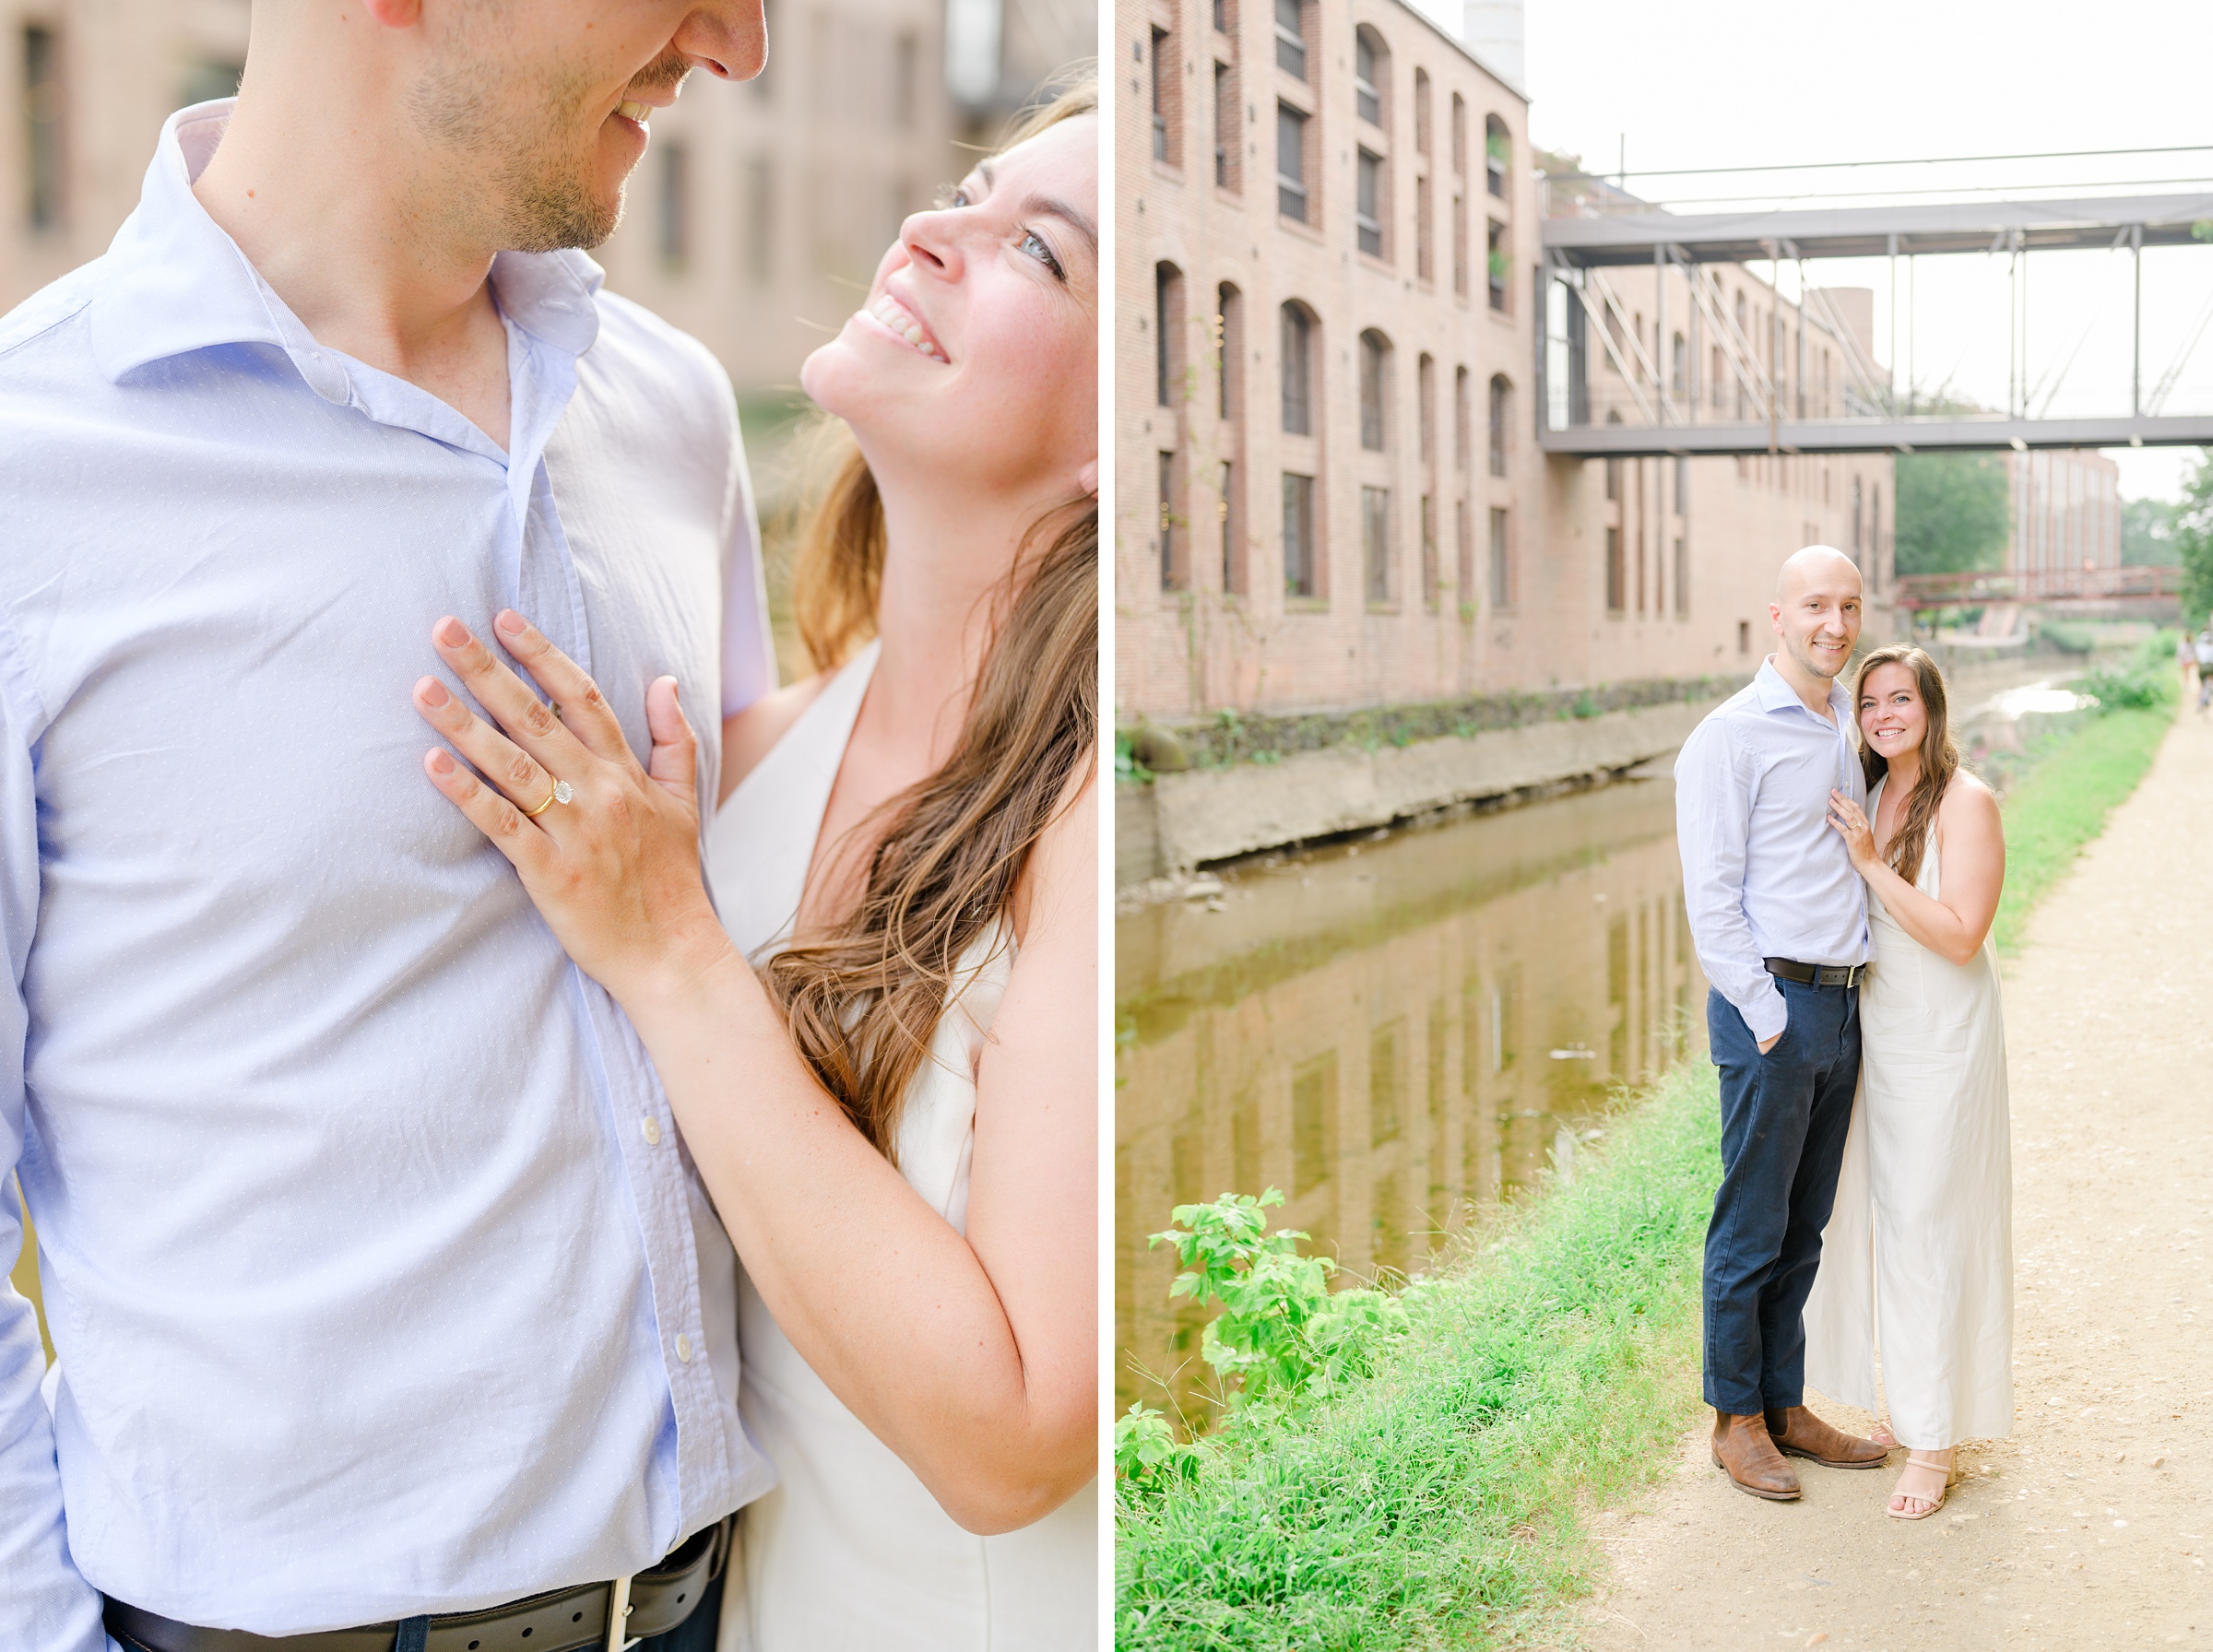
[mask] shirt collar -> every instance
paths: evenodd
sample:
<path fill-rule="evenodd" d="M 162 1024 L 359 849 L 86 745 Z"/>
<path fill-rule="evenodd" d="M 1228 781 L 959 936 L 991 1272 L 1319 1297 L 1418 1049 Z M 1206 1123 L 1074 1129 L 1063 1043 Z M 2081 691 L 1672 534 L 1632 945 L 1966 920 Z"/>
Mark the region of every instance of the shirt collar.
<path fill-rule="evenodd" d="M 327 400 L 344 405 L 351 394 L 346 357 L 322 348 L 195 199 L 191 184 L 211 159 L 228 124 L 235 100 L 224 99 L 183 108 L 165 123 L 136 206 L 110 246 L 90 320 L 94 354 L 112 383 L 140 368 L 191 351 L 233 344 L 265 344 L 284 349 L 309 385 Z M 599 266 L 580 251 L 544 254 L 500 253 L 490 272 L 493 292 L 506 319 L 538 341 L 571 357 L 582 355 L 596 340 L 599 322 L 594 299 L 605 277 Z"/>
<path fill-rule="evenodd" d="M 1761 710 L 1770 714 L 1792 707 L 1807 710 L 1798 693 L 1779 673 L 1770 655 L 1764 662 L 1753 680 Z M 1840 684 L 1832 679 L 1829 689 L 1828 702 L 1839 729 L 1844 729 L 1850 708 L 1850 698 Z"/>

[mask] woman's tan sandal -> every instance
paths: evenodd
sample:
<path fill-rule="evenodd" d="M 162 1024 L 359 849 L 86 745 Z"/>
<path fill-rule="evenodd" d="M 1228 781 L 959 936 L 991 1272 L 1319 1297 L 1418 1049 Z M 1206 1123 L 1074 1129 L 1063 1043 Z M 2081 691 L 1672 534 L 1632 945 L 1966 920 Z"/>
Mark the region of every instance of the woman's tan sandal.
<path fill-rule="evenodd" d="M 1919 1509 L 1886 1505 L 1886 1512 L 1890 1517 L 1905 1520 L 1922 1520 L 1944 1507 L 1951 1485 L 1959 1479 L 1958 1467 L 1931 1460 L 1917 1453 L 1910 1453 L 1908 1463 L 1893 1490 L 1892 1497 L 1926 1504 Z"/>

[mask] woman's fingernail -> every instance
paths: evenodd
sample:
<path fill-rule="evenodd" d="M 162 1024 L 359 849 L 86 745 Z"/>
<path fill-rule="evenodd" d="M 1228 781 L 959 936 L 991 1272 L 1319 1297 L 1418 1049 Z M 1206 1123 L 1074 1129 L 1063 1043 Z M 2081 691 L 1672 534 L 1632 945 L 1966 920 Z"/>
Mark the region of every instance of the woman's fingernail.
<path fill-rule="evenodd" d="M 521 636 L 527 629 L 527 622 L 517 614 L 511 610 L 504 610 L 495 618 L 496 628 L 508 636 Z"/>
<path fill-rule="evenodd" d="M 442 707 L 450 702 L 451 696 L 441 682 L 433 678 L 426 680 L 420 692 L 423 703 L 433 708 Z"/>
<path fill-rule="evenodd" d="M 436 632 L 438 640 L 448 647 L 458 647 L 464 645 L 470 640 L 467 629 L 456 619 L 449 617 L 441 621 Z"/>
<path fill-rule="evenodd" d="M 432 751 L 429 760 L 430 768 L 437 774 L 444 775 L 453 773 L 456 766 L 453 758 L 443 749 Z"/>

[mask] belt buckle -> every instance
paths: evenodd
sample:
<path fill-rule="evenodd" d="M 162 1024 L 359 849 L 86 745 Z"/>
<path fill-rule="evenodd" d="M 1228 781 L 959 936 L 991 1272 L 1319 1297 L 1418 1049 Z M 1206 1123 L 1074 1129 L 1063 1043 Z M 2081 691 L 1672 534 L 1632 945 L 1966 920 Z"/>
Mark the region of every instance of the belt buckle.
<path fill-rule="evenodd" d="M 632 1609 L 630 1604 L 631 1576 L 625 1575 L 613 1579 L 610 1587 L 606 1646 L 606 1652 L 627 1652 L 627 1648 L 640 1645 L 639 1639 L 625 1639 L 623 1632 Z"/>

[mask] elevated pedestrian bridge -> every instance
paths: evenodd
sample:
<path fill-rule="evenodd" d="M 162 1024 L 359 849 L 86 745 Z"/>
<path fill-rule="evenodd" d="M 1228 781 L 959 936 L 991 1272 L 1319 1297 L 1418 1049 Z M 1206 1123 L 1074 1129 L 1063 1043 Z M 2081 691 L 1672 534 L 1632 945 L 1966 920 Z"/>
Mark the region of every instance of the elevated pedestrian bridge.
<path fill-rule="evenodd" d="M 1545 453 L 1606 457 L 2213 444 L 2213 407 L 2171 411 L 2167 406 L 2213 315 L 2213 190 L 2150 195 L 1888 205 L 1688 215 L 1634 209 L 1543 219 L 1538 289 L 1536 435 Z M 2003 409 L 1899 381 L 1899 265 L 1906 260 L 1909 334 L 1915 260 L 1971 256 L 2003 262 L 2006 322 L 2007 388 Z M 2114 353 L 2123 318 L 2063 303 L 2056 322 L 2039 313 L 2037 343 L 2055 337 L 2032 373 L 2029 273 L 2030 254 L 2101 252 L 2128 260 L 2126 388 L 2089 407 L 2074 394 L 2065 416 L 2051 416 L 2071 372 L 2094 362 L 2101 384 L 2121 384 Z M 2203 304 L 2146 380 L 2144 249 L 2204 246 Z M 1811 283 L 1806 265 L 1845 259 L 1888 262 L 1889 339 L 1877 350 L 1871 309 L 1850 314 L 1837 289 Z M 1733 303 L 1721 277 L 1722 266 L 1745 266 L 1767 289 L 1748 314 L 1740 287 Z M 2118 310 L 2117 281 L 2100 302 Z M 2103 341 L 2086 361 L 2083 345 L 2095 335 Z M 1781 277 L 1786 267 L 1796 274 L 1794 295 Z"/>

